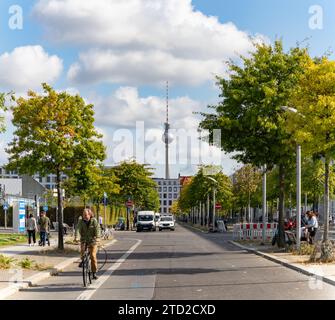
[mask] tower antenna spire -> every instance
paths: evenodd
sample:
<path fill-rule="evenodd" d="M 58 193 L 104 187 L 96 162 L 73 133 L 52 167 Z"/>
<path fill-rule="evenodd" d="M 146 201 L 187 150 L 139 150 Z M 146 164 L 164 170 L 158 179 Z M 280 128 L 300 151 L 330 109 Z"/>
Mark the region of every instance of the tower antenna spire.
<path fill-rule="evenodd" d="M 169 123 L 169 81 L 167 81 L 166 84 L 166 122 Z"/>

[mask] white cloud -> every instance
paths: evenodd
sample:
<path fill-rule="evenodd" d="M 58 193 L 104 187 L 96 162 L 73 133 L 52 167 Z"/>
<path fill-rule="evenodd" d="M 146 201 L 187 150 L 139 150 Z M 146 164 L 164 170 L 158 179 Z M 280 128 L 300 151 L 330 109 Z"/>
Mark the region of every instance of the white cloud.
<path fill-rule="evenodd" d="M 140 97 L 137 88 L 133 87 L 121 87 L 108 97 L 103 97 L 95 95 L 90 96 L 87 100 L 94 104 L 96 113 L 95 118 L 98 126 L 131 127 L 135 127 L 137 121 L 144 121 L 146 128 L 157 128 L 165 122 L 166 114 L 166 100 L 157 96 Z M 205 105 L 186 96 L 169 100 L 169 115 L 171 124 L 175 128 L 186 128 L 184 129 L 196 128 L 198 124 L 197 116 L 192 113 L 198 111 L 205 109 Z"/>
<path fill-rule="evenodd" d="M 222 74 L 224 71 L 224 64 L 217 60 L 201 60 L 181 58 L 162 51 L 151 51 L 147 52 L 141 51 L 134 51 L 121 54 L 111 50 L 92 50 L 80 55 L 79 62 L 72 65 L 69 70 L 68 75 L 68 79 L 73 82 L 80 83 L 86 82 L 91 83 L 105 81 L 113 83 L 126 83 L 130 85 L 143 84 L 162 84 L 162 80 L 169 79 L 171 85 L 183 84 L 192 85 L 199 85 L 206 81 L 212 80 L 216 74 Z"/>
<path fill-rule="evenodd" d="M 0 55 L 0 88 L 8 90 L 21 91 L 26 91 L 29 89 L 35 89 L 39 88 L 42 82 L 53 83 L 61 74 L 63 67 L 62 60 L 55 55 L 50 56 L 41 46 L 37 45 L 38 46 L 31 46 L 17 47 L 11 52 L 7 52 Z"/>
<path fill-rule="evenodd" d="M 168 79 L 178 84 L 197 85 L 213 78 L 213 73 L 224 73 L 223 61 L 237 57 L 236 53 L 241 54 L 247 54 L 252 48 L 252 39 L 248 33 L 240 30 L 231 22 L 221 23 L 217 17 L 207 16 L 200 12 L 195 10 L 190 0 L 129 0 L 125 1 L 115 0 L 40 0 L 34 8 L 34 16 L 45 26 L 48 37 L 55 42 L 66 43 L 97 48 L 80 54 L 79 62 L 73 64 L 68 73 L 69 79 L 78 83 L 85 82 L 107 82 L 137 85 L 157 83 Z M 260 35 L 254 35 L 253 41 L 265 41 L 264 37 Z"/>

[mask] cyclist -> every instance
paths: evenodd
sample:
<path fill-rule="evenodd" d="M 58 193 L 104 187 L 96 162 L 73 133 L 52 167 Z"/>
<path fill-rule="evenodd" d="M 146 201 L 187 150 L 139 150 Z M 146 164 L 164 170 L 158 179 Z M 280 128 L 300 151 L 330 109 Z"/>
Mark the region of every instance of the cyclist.
<path fill-rule="evenodd" d="M 80 217 L 76 230 L 75 237 L 75 242 L 77 242 L 80 235 L 81 249 L 81 260 L 85 254 L 86 246 L 87 246 L 90 253 L 91 263 L 92 267 L 93 279 L 98 279 L 97 274 L 96 276 L 97 270 L 97 251 L 98 243 L 100 239 L 100 229 L 97 220 L 93 217 L 93 213 L 90 209 L 86 208 L 83 212 L 82 217 Z M 82 267 L 82 261 L 79 265 L 79 267 Z"/>

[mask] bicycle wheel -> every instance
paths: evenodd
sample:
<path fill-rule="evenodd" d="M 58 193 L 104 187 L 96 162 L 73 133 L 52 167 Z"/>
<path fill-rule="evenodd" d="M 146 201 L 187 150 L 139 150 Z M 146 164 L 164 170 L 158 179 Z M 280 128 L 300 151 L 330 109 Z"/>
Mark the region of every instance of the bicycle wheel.
<path fill-rule="evenodd" d="M 89 256 L 88 255 L 87 268 L 87 275 L 89 283 L 90 285 L 92 282 L 92 277 L 91 264 L 91 260 Z"/>
<path fill-rule="evenodd" d="M 85 254 L 84 258 L 82 260 L 82 271 L 83 281 L 84 287 L 87 287 L 88 285 L 89 280 L 88 277 L 87 266 L 88 268 L 87 263 L 87 254 Z"/>

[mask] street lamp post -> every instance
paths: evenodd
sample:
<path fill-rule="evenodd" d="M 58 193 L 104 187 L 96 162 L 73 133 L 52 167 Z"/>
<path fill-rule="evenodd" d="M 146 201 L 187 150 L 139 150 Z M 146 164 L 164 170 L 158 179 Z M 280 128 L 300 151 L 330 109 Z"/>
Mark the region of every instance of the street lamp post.
<path fill-rule="evenodd" d="M 263 177 L 262 196 L 262 213 L 263 227 L 262 234 L 263 244 L 265 244 L 266 238 L 266 227 L 267 201 L 267 192 L 266 187 L 267 179 L 267 175 L 266 171 L 267 169 L 266 165 L 264 165 L 263 170 Z"/>
<path fill-rule="evenodd" d="M 296 146 L 296 244 L 297 250 L 300 250 L 301 240 L 301 145 L 297 143 Z M 290 107 L 284 106 L 283 105 L 282 110 L 293 113 L 297 114 L 305 118 L 305 116 L 301 114 L 297 111 L 297 109 Z"/>
<path fill-rule="evenodd" d="M 209 228 L 209 215 L 210 209 L 209 205 L 210 207 L 210 203 L 209 192 L 207 195 L 207 217 L 206 221 L 208 230 Z"/>
<path fill-rule="evenodd" d="M 297 158 L 297 175 L 296 180 L 297 178 L 296 204 L 297 205 L 296 212 L 296 242 L 297 250 L 301 249 L 300 248 L 301 232 L 301 147 L 298 143 L 297 146 L 297 152 L 296 150 Z"/>

